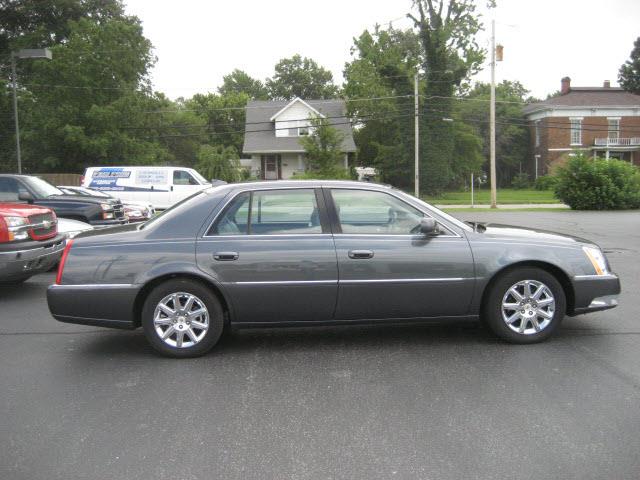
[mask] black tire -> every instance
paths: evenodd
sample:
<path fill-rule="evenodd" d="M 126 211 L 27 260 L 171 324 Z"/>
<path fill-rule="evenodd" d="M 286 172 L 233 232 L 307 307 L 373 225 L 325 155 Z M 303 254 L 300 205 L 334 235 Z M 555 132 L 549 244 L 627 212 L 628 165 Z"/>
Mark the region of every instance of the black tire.
<path fill-rule="evenodd" d="M 482 313 L 484 323 L 499 337 L 511 343 L 522 344 L 529 344 L 543 341 L 550 337 L 559 326 L 566 313 L 566 297 L 563 289 L 556 277 L 544 270 L 533 267 L 522 267 L 504 273 L 492 284 L 484 302 Z M 520 329 L 522 317 L 513 322 L 510 328 L 503 316 L 503 311 L 502 307 L 503 299 L 511 287 L 524 280 L 531 280 L 544 284 L 550 291 L 555 301 L 555 306 L 552 317 L 546 326 L 539 331 L 535 331 L 533 319 L 524 320 L 525 329 L 531 333 L 521 333 L 513 329 Z M 535 321 L 542 320 L 539 325 L 543 324 L 545 317 L 538 317 L 535 313 L 538 310 L 534 309 L 525 309 L 525 314 L 533 312 Z M 517 314 L 519 310 L 514 309 L 506 311 L 505 316 Z M 511 296 L 507 298 L 507 303 L 511 304 L 516 298 Z M 550 306 L 540 307 L 549 313 Z"/>
<path fill-rule="evenodd" d="M 154 349 L 166 356 L 177 358 L 185 358 L 201 356 L 210 351 L 218 341 L 224 329 L 224 313 L 220 302 L 215 294 L 208 288 L 199 282 L 187 279 L 176 279 L 166 281 L 153 289 L 146 298 L 142 311 L 141 323 L 145 336 Z M 170 345 L 163 340 L 156 331 L 156 327 L 154 323 L 154 315 L 159 303 L 168 296 L 176 293 L 184 293 L 195 296 L 197 300 L 203 303 L 208 313 L 208 330 L 194 330 L 200 334 L 205 333 L 200 340 L 192 345 L 180 347 Z M 168 339 L 173 342 L 173 337 L 177 338 L 178 333 L 183 334 L 183 339 L 187 332 L 179 332 L 174 328 L 173 333 L 169 335 Z M 164 333 L 169 329 L 168 325 Z M 187 318 L 183 314 L 182 318 Z"/>

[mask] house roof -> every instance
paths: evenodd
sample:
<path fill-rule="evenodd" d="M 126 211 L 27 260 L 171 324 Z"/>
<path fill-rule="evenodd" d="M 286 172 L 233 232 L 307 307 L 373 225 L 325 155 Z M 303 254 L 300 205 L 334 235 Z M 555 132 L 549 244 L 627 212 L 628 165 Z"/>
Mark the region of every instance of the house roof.
<path fill-rule="evenodd" d="M 574 108 L 578 107 L 585 108 L 626 108 L 640 108 L 640 95 L 636 95 L 626 91 L 618 87 L 571 87 L 569 92 L 540 102 L 531 104 L 524 107 L 523 111 L 525 115 L 531 114 L 538 111 L 563 107 Z"/>
<path fill-rule="evenodd" d="M 325 117 L 325 116 L 306 102 L 300 98 L 298 96 L 292 100 L 284 107 L 276 113 L 269 120 L 274 121 L 293 105 L 296 103 L 300 103 L 302 104 L 315 114 L 321 117 Z"/>
<path fill-rule="evenodd" d="M 270 119 L 287 107 L 292 101 L 287 100 L 265 101 L 255 100 L 248 102 L 246 110 L 246 120 L 243 153 L 297 152 L 305 152 L 299 141 L 299 137 L 275 137 L 275 123 Z M 331 125 L 345 135 L 341 149 L 345 152 L 352 152 L 356 151 L 351 125 L 345 115 L 346 109 L 344 100 L 307 100 L 303 102 L 326 117 Z"/>

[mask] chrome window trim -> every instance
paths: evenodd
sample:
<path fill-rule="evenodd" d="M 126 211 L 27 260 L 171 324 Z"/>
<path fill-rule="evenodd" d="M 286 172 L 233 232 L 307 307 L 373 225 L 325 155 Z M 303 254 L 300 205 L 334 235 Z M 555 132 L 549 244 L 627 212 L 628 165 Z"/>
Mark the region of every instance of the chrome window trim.
<path fill-rule="evenodd" d="M 288 237 L 294 237 L 315 238 L 320 237 L 324 238 L 333 236 L 331 233 L 311 233 L 307 234 L 277 234 L 271 235 L 263 234 L 249 235 L 245 234 L 235 235 L 215 235 L 203 236 L 201 240 L 205 240 L 209 241 L 213 240 L 236 239 L 269 238 Z"/>
<path fill-rule="evenodd" d="M 221 214 L 233 200 L 243 193 L 252 192 L 279 190 L 311 190 L 315 197 L 315 190 L 320 187 L 313 185 L 314 186 L 308 185 L 304 186 L 298 186 L 280 187 L 274 186 L 270 188 L 242 189 L 238 191 L 227 200 L 222 206 L 204 231 L 206 233 L 200 238 L 221 238 L 240 237 L 244 238 L 259 237 L 291 236 L 329 235 L 332 234 L 323 232 L 319 233 L 297 234 L 258 235 L 251 235 L 247 234 L 241 235 L 207 235 L 207 232 L 211 231 L 213 225 Z"/>
<path fill-rule="evenodd" d="M 451 232 L 451 235 L 439 235 L 428 238 L 439 238 L 437 237 L 450 238 L 454 237 L 463 238 L 463 236 L 457 233 L 455 228 L 443 219 L 435 212 L 430 208 L 426 208 L 421 205 L 416 205 L 397 195 L 395 193 L 391 187 L 378 186 L 377 188 L 356 185 L 342 186 L 336 186 L 319 184 L 311 181 L 309 185 L 283 186 L 272 185 L 258 188 L 247 188 L 241 189 L 230 196 L 228 200 L 223 203 L 218 212 L 211 221 L 200 238 L 245 238 L 252 237 L 256 238 L 271 237 L 276 237 L 276 235 L 207 235 L 220 215 L 226 208 L 238 195 L 248 192 L 279 190 L 290 190 L 309 189 L 314 190 L 318 188 L 370 191 L 384 193 L 391 195 L 400 201 L 409 205 L 432 218 L 437 217 L 436 220 Z M 311 233 L 309 234 L 278 234 L 278 236 L 304 236 L 306 237 L 314 235 L 358 235 L 382 237 L 380 236 L 401 237 L 426 238 L 419 235 L 403 234 L 394 235 L 384 234 L 343 234 L 321 233 Z"/>

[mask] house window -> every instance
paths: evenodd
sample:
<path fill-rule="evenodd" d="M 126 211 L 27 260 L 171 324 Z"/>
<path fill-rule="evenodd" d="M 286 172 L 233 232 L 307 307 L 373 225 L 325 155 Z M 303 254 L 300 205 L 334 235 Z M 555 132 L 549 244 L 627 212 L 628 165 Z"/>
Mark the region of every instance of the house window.
<path fill-rule="evenodd" d="M 535 123 L 535 146 L 538 147 L 540 146 L 540 120 L 536 120 Z"/>
<path fill-rule="evenodd" d="M 617 140 L 619 138 L 620 128 L 620 118 L 608 118 L 608 138 L 611 139 Z"/>
<path fill-rule="evenodd" d="M 306 127 L 299 127 L 298 130 L 298 136 L 307 136 L 310 134 L 309 129 L 309 127 L 304 126 Z"/>
<path fill-rule="evenodd" d="M 570 118 L 570 141 L 571 145 L 582 145 L 582 118 Z"/>

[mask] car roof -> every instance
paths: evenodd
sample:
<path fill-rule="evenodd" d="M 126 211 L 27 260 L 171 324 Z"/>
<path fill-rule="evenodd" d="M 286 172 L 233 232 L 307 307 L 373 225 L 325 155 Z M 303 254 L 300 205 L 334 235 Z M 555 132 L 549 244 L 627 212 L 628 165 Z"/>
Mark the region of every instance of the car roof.
<path fill-rule="evenodd" d="M 217 191 L 224 189 L 233 190 L 253 190 L 291 188 L 317 188 L 321 187 L 342 188 L 351 188 L 377 190 L 390 190 L 392 187 L 388 185 L 369 182 L 338 180 L 273 180 L 271 181 L 259 181 L 218 185 L 211 187 Z"/>

